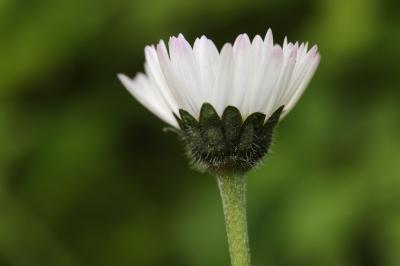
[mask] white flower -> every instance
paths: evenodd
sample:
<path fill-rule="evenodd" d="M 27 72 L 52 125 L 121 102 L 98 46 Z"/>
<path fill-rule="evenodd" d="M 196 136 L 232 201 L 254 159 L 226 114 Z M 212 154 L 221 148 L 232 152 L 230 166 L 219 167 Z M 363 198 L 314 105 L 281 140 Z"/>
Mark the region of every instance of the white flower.
<path fill-rule="evenodd" d="M 122 74 L 118 75 L 119 79 L 135 98 L 160 118 L 169 124 L 178 128 L 178 124 L 172 113 L 179 115 L 179 109 L 184 109 L 194 117 L 198 119 L 202 103 L 209 102 L 221 116 L 226 106 L 233 106 L 239 109 L 244 118 L 255 112 L 260 112 L 265 114 L 267 118 L 281 106 L 284 106 L 281 118 L 292 109 L 301 96 L 313 75 L 321 59 L 316 45 L 309 50 L 307 44 L 289 43 L 285 40 L 283 46 L 274 44 L 271 30 L 268 31 L 264 39 L 257 35 L 251 42 L 247 34 L 239 35 L 233 45 L 229 43 L 225 44 L 220 53 L 212 41 L 203 36 L 195 41 L 193 47 L 186 41 L 182 34 L 177 37 L 171 37 L 168 44 L 169 50 L 162 40 L 157 46 L 146 46 L 145 51 L 146 58 L 145 69 L 145 74 L 140 73 L 132 79 Z"/>

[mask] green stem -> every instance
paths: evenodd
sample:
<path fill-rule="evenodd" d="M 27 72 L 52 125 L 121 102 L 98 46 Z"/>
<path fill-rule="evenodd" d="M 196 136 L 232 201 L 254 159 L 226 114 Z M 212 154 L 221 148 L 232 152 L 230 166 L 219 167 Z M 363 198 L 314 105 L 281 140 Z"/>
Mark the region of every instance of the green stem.
<path fill-rule="evenodd" d="M 226 226 L 231 262 L 231 266 L 249 266 L 251 265 L 249 244 L 247 226 L 246 209 L 246 188 L 247 180 L 245 176 L 219 176 L 217 179 L 222 200 Z"/>

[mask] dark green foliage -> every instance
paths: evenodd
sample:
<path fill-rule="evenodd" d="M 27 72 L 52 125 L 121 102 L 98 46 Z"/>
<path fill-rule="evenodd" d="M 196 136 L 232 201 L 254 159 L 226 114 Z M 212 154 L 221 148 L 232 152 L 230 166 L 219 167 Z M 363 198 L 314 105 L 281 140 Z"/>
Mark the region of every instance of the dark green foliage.
<path fill-rule="evenodd" d="M 208 103 L 203 103 L 198 121 L 186 111 L 180 109 L 180 118 L 175 115 L 181 129 L 180 134 L 186 146 L 187 153 L 193 164 L 197 169 L 219 175 L 233 173 L 243 173 L 248 171 L 258 164 L 261 160 L 268 152 L 272 140 L 273 130 L 277 124 L 283 109 L 283 106 L 276 110 L 270 118 L 265 122 L 266 115 L 258 112 L 251 114 L 244 122 L 239 110 L 232 106 L 228 106 L 220 119 L 212 105 Z"/>

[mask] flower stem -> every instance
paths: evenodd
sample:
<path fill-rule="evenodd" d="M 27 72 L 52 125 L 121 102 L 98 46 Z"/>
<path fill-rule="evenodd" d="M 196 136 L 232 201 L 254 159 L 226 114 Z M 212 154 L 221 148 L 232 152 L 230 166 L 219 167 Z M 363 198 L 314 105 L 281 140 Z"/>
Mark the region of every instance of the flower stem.
<path fill-rule="evenodd" d="M 231 261 L 231 266 L 251 266 L 250 252 L 247 227 L 246 208 L 246 190 L 247 180 L 245 176 L 219 176 L 217 179 L 222 200 L 227 234 Z"/>

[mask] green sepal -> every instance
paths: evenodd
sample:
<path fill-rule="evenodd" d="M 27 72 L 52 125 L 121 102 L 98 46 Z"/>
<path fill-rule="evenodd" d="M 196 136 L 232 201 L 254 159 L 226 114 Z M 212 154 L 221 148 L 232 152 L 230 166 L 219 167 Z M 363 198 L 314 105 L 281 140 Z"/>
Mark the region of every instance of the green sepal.
<path fill-rule="evenodd" d="M 272 131 L 279 121 L 279 120 L 284 108 L 284 106 L 281 106 L 273 113 L 267 121 L 264 126 L 264 130 L 266 130 L 270 132 Z"/>
<path fill-rule="evenodd" d="M 187 143 L 190 143 L 190 147 L 195 145 L 201 147 L 203 143 L 202 144 L 202 139 L 200 130 L 199 125 L 197 121 L 191 114 L 186 111 L 182 109 L 179 110 L 180 118 L 179 118 L 174 114 L 175 117 L 182 131 L 183 137 L 185 138 Z"/>
<path fill-rule="evenodd" d="M 242 150 L 251 149 L 252 144 L 256 141 L 257 136 L 261 130 L 263 126 L 266 115 L 261 113 L 257 112 L 256 112 L 247 117 L 241 128 L 239 144 L 239 150 Z"/>
<path fill-rule="evenodd" d="M 232 150 L 237 146 L 240 134 L 241 127 L 243 122 L 242 117 L 239 110 L 235 107 L 231 106 L 228 106 L 224 111 L 221 119 L 225 137 L 225 140 L 229 150 Z"/>
<path fill-rule="evenodd" d="M 182 109 L 180 109 L 179 112 L 181 119 L 182 123 L 183 124 L 179 126 L 184 129 L 184 130 L 190 128 L 197 128 L 199 127 L 199 123 L 197 121 L 191 114 L 186 111 Z"/>
<path fill-rule="evenodd" d="M 176 115 L 174 111 L 173 114 L 173 115 L 177 122 L 180 128 L 183 130 L 183 129 L 185 126 L 181 119 L 179 118 L 177 114 Z"/>
<path fill-rule="evenodd" d="M 201 133 L 200 129 L 199 124 L 195 118 L 191 114 L 184 110 L 180 108 L 179 113 L 181 118 L 180 119 L 174 114 L 176 118 L 181 129 L 181 136 L 186 144 L 186 150 L 189 157 L 190 157 L 194 164 L 197 159 L 195 158 L 199 158 L 204 151 L 204 147 L 205 147 L 203 139 Z"/>
<path fill-rule="evenodd" d="M 261 131 L 260 137 L 258 142 L 259 144 L 259 152 L 262 154 L 267 154 L 271 145 L 273 137 L 273 133 L 274 129 L 278 123 L 283 110 L 284 106 L 281 106 L 272 114 L 263 127 Z"/>
<path fill-rule="evenodd" d="M 200 113 L 199 122 L 201 129 L 205 129 L 209 127 L 219 127 L 221 126 L 221 122 L 219 117 L 216 111 L 213 106 L 209 103 L 204 103 L 201 108 Z"/>
<path fill-rule="evenodd" d="M 203 139 L 209 150 L 209 153 L 220 152 L 224 149 L 225 143 L 221 120 L 218 115 L 216 111 L 210 103 L 204 103 L 201 108 L 200 112 L 199 123 L 200 129 Z"/>
<path fill-rule="evenodd" d="M 199 119 L 197 120 L 190 114 L 183 110 L 179 111 L 180 118 L 175 113 L 174 115 L 181 129 L 179 133 L 186 145 L 187 152 L 192 162 L 193 166 L 200 170 L 205 170 L 217 175 L 234 174 L 242 174 L 251 169 L 262 160 L 263 156 L 268 153 L 272 140 L 272 134 L 274 129 L 278 122 L 283 110 L 283 106 L 277 109 L 268 119 L 264 124 L 266 115 L 258 112 L 252 114 L 243 122 L 242 117 L 239 110 L 233 106 L 229 106 L 225 109 L 221 119 L 211 104 L 205 102 L 201 107 Z"/>
<path fill-rule="evenodd" d="M 273 131 L 277 124 L 278 124 L 279 120 L 284 108 L 284 106 L 281 106 L 271 115 L 263 127 L 262 131 L 262 135 L 265 136 L 272 137 Z"/>

